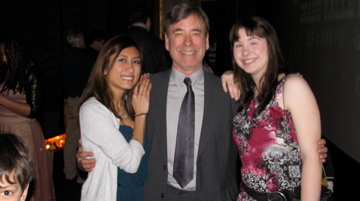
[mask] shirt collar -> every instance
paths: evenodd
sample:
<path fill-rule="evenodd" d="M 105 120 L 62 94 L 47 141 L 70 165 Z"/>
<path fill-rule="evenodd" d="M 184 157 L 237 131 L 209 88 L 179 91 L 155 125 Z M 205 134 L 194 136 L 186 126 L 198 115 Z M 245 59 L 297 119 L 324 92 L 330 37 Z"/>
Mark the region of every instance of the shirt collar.
<path fill-rule="evenodd" d="M 146 26 L 145 25 L 137 24 L 133 24 L 130 26 L 136 27 L 140 27 L 146 29 Z"/>
<path fill-rule="evenodd" d="M 197 71 L 193 73 L 189 76 L 187 76 L 182 73 L 175 68 L 173 66 L 171 73 L 171 79 L 174 80 L 175 84 L 179 87 L 183 87 L 185 85 L 184 82 L 185 77 L 190 77 L 190 78 L 192 82 L 192 86 L 193 88 L 202 83 L 203 83 L 204 77 L 204 70 L 202 66 L 198 71 Z"/>

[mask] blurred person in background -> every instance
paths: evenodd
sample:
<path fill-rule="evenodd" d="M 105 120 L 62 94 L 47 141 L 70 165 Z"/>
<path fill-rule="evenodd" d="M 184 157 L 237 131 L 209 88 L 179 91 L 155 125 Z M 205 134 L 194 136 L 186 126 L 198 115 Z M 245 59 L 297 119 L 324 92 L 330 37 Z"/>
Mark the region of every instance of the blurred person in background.
<path fill-rule="evenodd" d="M 29 48 L 27 46 L 27 42 L 24 36 L 17 34 L 13 34 L 3 38 L 0 43 L 1 70 L 0 79 L 0 131 L 13 133 L 21 138 L 29 149 L 35 167 L 34 182 L 31 183 L 29 191 L 29 200 L 34 201 L 51 201 L 55 200 L 55 194 L 51 167 L 44 141 L 44 137 L 41 126 L 37 120 L 39 114 L 42 97 L 42 91 L 43 87 L 42 76 L 40 70 L 33 62 Z"/>
<path fill-rule="evenodd" d="M 87 45 L 86 44 L 86 48 L 87 52 L 93 56 L 96 61 L 97 55 L 98 57 L 99 52 L 107 40 L 107 36 L 108 37 L 106 33 L 98 29 L 94 29 L 89 32 L 89 33 L 86 40 L 85 41 Z"/>
<path fill-rule="evenodd" d="M 137 43 L 139 47 L 143 49 L 144 53 L 144 59 L 142 67 L 143 69 L 143 73 L 148 73 L 152 74 L 158 72 L 171 68 L 171 59 L 168 52 L 166 51 L 164 41 L 154 35 L 150 33 L 151 27 L 151 12 L 150 8 L 146 5 L 138 4 L 133 7 L 130 20 L 130 27 L 122 34 L 132 39 Z"/>
<path fill-rule="evenodd" d="M 76 160 L 76 154 L 78 146 L 78 140 L 80 139 L 79 120 L 79 115 L 78 110 L 80 103 L 80 98 L 96 59 L 85 50 L 86 45 L 85 44 L 84 33 L 80 30 L 73 29 L 68 31 L 66 39 L 70 47 L 64 54 L 61 59 L 61 69 L 63 82 L 64 100 L 64 108 L 65 124 L 66 140 L 63 151 L 64 155 L 64 171 L 66 180 L 76 180 L 77 183 L 83 183 L 84 179 L 79 174 L 79 169 Z"/>

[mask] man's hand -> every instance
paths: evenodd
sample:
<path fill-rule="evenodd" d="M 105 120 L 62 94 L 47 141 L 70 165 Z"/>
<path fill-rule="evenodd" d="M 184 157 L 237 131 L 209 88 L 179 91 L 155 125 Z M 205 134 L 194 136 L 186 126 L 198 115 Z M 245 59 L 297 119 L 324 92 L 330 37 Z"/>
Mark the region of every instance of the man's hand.
<path fill-rule="evenodd" d="M 76 155 L 77 161 L 80 167 L 87 172 L 91 172 L 94 167 L 95 167 L 96 161 L 93 157 L 93 153 L 91 152 L 86 152 L 82 150 L 81 138 L 79 141 L 79 147 Z"/>
<path fill-rule="evenodd" d="M 325 145 L 326 145 L 326 140 L 322 138 L 323 139 L 318 140 L 317 145 L 318 143 L 318 150 L 317 148 L 320 158 L 321 162 L 324 163 L 326 162 L 327 155 L 328 149 Z"/>
<path fill-rule="evenodd" d="M 239 101 L 241 93 L 239 87 L 234 83 L 233 72 L 232 70 L 228 70 L 223 73 L 221 77 L 223 89 L 225 92 L 229 92 L 229 93 L 231 97 L 232 98 Z"/>

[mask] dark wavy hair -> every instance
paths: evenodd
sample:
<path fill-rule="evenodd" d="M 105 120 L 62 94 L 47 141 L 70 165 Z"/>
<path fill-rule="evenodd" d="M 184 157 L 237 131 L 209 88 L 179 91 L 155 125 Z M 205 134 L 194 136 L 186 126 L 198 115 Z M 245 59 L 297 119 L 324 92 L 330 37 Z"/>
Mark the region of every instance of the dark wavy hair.
<path fill-rule="evenodd" d="M 124 48 L 133 47 L 137 48 L 140 54 L 140 59 L 142 63 L 143 59 L 143 50 L 131 39 L 125 36 L 117 35 L 119 36 L 115 36 L 105 43 L 103 47 L 100 51 L 97 59 L 90 75 L 86 86 L 84 90 L 81 98 L 81 102 L 80 106 L 89 98 L 93 96 L 115 114 L 118 118 L 122 119 L 117 113 L 116 107 L 113 102 L 113 95 L 111 90 L 107 82 L 104 72 L 112 68 L 117 57 Z M 132 106 L 132 96 L 135 85 L 132 89 L 126 90 L 122 99 L 125 103 L 125 107 L 128 113 L 133 121 L 135 113 Z M 115 54 L 116 55 L 113 60 L 110 60 L 110 57 Z"/>
<path fill-rule="evenodd" d="M 245 18 L 235 23 L 232 27 L 229 34 L 233 67 L 234 74 L 234 78 L 241 90 L 241 98 L 240 100 L 241 104 L 239 111 L 243 109 L 254 98 L 255 84 L 250 74 L 246 73 L 243 69 L 238 66 L 234 58 L 233 49 L 234 44 L 239 38 L 239 30 L 243 28 L 248 36 L 253 36 L 255 35 L 266 40 L 268 45 L 268 52 L 269 56 L 268 65 L 265 73 L 260 80 L 260 94 L 256 98 L 259 103 L 259 107 L 255 110 L 255 115 L 260 114 L 266 107 L 275 93 L 276 88 L 279 83 L 278 76 L 282 73 L 288 74 L 290 70 L 285 64 L 276 32 L 271 24 L 263 18 L 256 16 L 248 18 Z"/>
<path fill-rule="evenodd" d="M 6 57 L 7 63 L 1 61 L 1 76 L 0 80 L 4 81 L 4 85 L 0 92 L 12 90 L 16 93 L 24 93 L 28 83 L 27 84 L 28 78 L 27 80 L 28 74 L 30 69 L 33 65 L 31 53 L 27 45 L 27 41 L 25 37 L 21 35 L 17 34 L 12 35 L 4 36 L 0 43 L 4 45 L 4 52 Z"/>

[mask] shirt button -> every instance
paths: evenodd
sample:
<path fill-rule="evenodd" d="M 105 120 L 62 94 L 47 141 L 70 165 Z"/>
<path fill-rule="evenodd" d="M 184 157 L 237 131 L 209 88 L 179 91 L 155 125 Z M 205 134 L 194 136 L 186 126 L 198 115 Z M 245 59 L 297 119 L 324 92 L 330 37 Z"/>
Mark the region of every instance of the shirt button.
<path fill-rule="evenodd" d="M 164 164 L 163 169 L 166 170 L 166 165 L 165 166 Z"/>
<path fill-rule="evenodd" d="M 164 193 L 161 193 L 161 198 L 164 198 Z"/>

